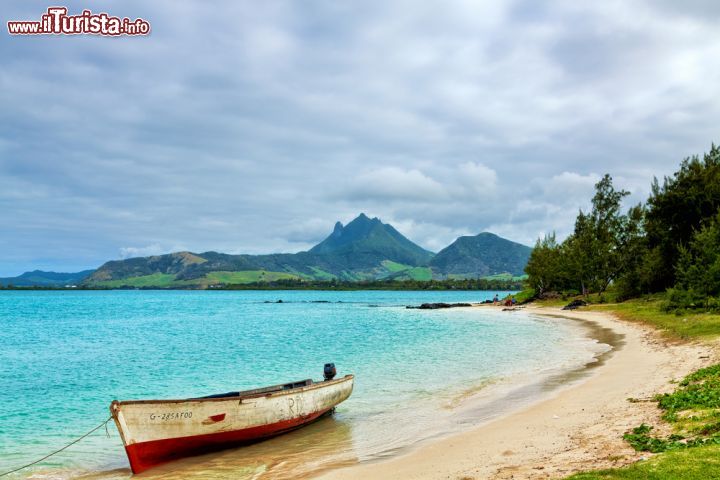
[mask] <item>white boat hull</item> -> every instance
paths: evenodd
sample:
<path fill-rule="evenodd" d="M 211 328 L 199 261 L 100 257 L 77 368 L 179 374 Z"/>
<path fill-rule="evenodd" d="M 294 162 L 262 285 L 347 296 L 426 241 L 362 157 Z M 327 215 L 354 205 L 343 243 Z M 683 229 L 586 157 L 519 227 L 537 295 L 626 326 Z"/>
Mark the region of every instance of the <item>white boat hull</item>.
<path fill-rule="evenodd" d="M 159 400 L 112 402 L 111 412 L 122 438 L 133 472 L 139 473 L 152 467 L 178 458 L 207 451 L 250 442 L 273 436 L 299 427 L 315 420 L 349 397 L 353 388 L 354 377 L 349 375 L 339 379 L 315 383 L 285 390 L 260 389 L 224 397 L 181 400 Z"/>

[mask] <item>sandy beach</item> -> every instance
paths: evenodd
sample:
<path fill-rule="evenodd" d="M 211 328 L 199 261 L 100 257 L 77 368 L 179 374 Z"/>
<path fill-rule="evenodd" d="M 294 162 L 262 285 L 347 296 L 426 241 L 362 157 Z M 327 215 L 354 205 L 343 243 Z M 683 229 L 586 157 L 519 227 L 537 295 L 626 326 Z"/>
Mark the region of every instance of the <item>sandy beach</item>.
<path fill-rule="evenodd" d="M 673 386 L 670 382 L 717 360 L 717 350 L 714 345 L 698 343 L 676 343 L 665 340 L 652 328 L 621 321 L 606 313 L 583 311 L 562 311 L 556 308 L 527 307 L 527 311 L 545 315 L 557 315 L 592 323 L 598 327 L 610 329 L 622 338 L 608 357 L 585 378 L 555 392 L 551 397 L 465 432 L 424 444 L 404 455 L 379 462 L 359 464 L 325 473 L 318 477 L 324 480 L 409 479 L 459 479 L 561 478 L 577 471 L 621 466 L 638 460 L 650 454 L 635 452 L 622 438 L 623 433 L 643 422 L 656 424 L 660 414 L 654 403 L 644 401 L 659 392 L 671 391 Z M 642 400 L 630 403 L 629 398 Z"/>

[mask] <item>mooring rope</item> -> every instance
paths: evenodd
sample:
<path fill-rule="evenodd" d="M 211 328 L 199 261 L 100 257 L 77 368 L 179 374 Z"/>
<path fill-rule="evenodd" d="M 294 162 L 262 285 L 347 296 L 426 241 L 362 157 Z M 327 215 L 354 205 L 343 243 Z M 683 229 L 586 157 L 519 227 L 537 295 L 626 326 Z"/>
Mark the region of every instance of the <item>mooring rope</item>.
<path fill-rule="evenodd" d="M 80 437 L 74 440 L 68 444 L 57 450 L 35 461 L 3 473 L 0 473 L 0 477 L 6 476 L 41 462 L 63 451 L 73 445 L 77 443 L 90 435 L 107 424 L 112 418 L 111 416 L 104 421 L 100 424 Z"/>

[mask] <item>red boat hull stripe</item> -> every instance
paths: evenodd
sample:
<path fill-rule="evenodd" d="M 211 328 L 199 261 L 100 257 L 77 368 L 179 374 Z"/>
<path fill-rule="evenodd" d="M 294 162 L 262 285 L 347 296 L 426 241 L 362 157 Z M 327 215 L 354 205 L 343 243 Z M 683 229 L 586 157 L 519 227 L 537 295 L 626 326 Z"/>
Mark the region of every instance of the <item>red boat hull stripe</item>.
<path fill-rule="evenodd" d="M 311 422 L 331 409 L 327 409 L 300 417 L 275 423 L 240 430 L 228 431 L 193 436 L 156 440 L 132 444 L 125 447 L 133 473 L 137 474 L 150 468 L 179 458 L 255 441 L 273 436 L 301 426 Z"/>

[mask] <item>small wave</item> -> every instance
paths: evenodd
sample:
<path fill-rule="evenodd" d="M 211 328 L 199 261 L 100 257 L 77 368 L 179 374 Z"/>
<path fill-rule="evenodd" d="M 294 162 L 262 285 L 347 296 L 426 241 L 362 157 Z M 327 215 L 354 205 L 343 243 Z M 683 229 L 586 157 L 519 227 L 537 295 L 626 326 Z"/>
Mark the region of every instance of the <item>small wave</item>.
<path fill-rule="evenodd" d="M 474 396 L 481 391 L 501 380 L 498 378 L 494 378 L 492 379 L 486 379 L 454 395 L 442 405 L 442 408 L 449 410 L 455 409 L 468 399 Z"/>

